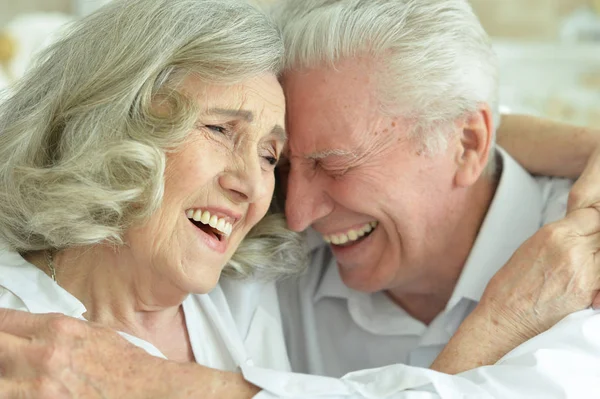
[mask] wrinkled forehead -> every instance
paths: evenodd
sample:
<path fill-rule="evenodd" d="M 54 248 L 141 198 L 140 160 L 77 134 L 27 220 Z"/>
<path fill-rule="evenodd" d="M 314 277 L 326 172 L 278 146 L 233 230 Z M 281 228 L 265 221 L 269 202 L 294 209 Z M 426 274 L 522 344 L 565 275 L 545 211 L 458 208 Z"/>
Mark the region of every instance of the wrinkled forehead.
<path fill-rule="evenodd" d="M 282 83 L 287 99 L 288 105 L 293 106 L 303 103 L 315 104 L 319 108 L 319 101 L 326 101 L 331 104 L 338 104 L 343 107 L 359 104 L 365 100 L 369 100 L 377 94 L 377 81 L 376 66 L 373 61 L 364 61 L 360 58 L 340 61 L 333 66 L 326 65 L 309 69 L 289 70 L 282 75 Z"/>
<path fill-rule="evenodd" d="M 187 77 L 182 88 L 186 95 L 198 101 L 201 113 L 212 113 L 214 109 L 231 110 L 240 110 L 239 115 L 244 115 L 243 119 L 254 124 L 273 123 L 283 124 L 285 115 L 285 98 L 280 84 L 274 74 L 265 74 L 250 78 L 236 84 L 212 84 L 205 82 L 194 76 Z"/>
<path fill-rule="evenodd" d="M 316 149 L 323 150 L 342 147 L 346 144 L 356 144 L 371 134 L 381 133 L 386 129 L 392 128 L 390 118 L 383 113 L 377 94 L 377 84 L 369 64 L 346 62 L 332 67 L 325 67 L 299 71 L 288 71 L 283 76 L 282 81 L 287 103 L 287 128 L 289 133 L 291 149 L 303 152 Z"/>

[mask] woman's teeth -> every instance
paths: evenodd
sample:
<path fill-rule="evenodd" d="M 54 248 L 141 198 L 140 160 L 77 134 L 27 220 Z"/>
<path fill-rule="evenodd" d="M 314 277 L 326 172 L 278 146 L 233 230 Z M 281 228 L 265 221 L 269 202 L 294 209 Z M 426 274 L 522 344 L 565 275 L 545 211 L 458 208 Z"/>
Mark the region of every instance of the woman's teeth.
<path fill-rule="evenodd" d="M 224 218 L 219 218 L 215 215 L 211 215 L 209 211 L 195 210 L 190 210 L 186 211 L 187 218 L 211 227 L 221 232 L 225 236 L 229 236 L 231 233 L 233 228 L 231 223 L 227 222 Z"/>
<path fill-rule="evenodd" d="M 357 229 L 353 229 L 345 233 L 326 235 L 322 236 L 327 243 L 331 243 L 335 245 L 343 245 L 349 242 L 357 241 L 364 236 L 368 234 L 379 224 L 376 220 L 372 222 L 368 223 Z"/>

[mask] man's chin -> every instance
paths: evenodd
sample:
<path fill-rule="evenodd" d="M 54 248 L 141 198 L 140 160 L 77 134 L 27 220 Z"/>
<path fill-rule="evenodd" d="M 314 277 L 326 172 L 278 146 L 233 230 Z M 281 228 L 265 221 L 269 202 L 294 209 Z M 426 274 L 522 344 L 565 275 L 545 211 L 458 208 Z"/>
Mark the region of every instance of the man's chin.
<path fill-rule="evenodd" d="M 369 265 L 353 264 L 349 265 L 338 262 L 337 265 L 342 281 L 346 286 L 354 290 L 366 293 L 372 293 L 384 290 L 386 286 L 382 281 L 380 277 L 375 274 L 375 265 Z"/>

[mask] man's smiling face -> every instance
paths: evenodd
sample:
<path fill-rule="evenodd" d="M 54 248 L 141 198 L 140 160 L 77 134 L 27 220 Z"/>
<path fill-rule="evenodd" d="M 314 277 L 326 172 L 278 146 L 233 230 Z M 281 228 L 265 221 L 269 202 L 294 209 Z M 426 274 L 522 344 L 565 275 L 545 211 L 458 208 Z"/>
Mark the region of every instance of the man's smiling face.
<path fill-rule="evenodd" d="M 453 180 L 456 169 L 453 148 L 430 157 L 421 154 L 419 143 L 409 137 L 410 124 L 401 117 L 393 117 L 383 114 L 377 95 L 374 61 L 355 59 L 339 62 L 334 69 L 326 67 L 286 73 L 283 82 L 287 99 L 290 167 L 287 183 L 286 214 L 290 228 L 299 232 L 311 226 L 330 242 L 345 284 L 360 291 L 373 292 L 403 285 L 427 277 L 431 260 L 438 257 L 453 227 L 447 220 L 452 211 L 454 201 Z"/>

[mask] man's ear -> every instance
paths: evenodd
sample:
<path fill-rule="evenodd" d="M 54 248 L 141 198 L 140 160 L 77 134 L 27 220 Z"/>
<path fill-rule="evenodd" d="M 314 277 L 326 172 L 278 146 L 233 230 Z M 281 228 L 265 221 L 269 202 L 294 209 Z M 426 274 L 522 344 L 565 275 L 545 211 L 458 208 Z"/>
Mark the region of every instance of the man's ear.
<path fill-rule="evenodd" d="M 494 133 L 493 119 L 491 111 L 487 104 L 481 104 L 477 111 L 465 116 L 460 122 L 458 129 L 459 136 L 456 163 L 457 166 L 455 178 L 455 184 L 460 187 L 469 187 L 477 181 L 483 172 L 489 160 L 489 153 L 493 145 Z"/>

